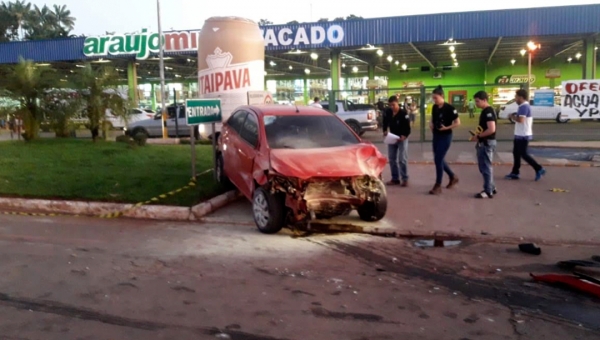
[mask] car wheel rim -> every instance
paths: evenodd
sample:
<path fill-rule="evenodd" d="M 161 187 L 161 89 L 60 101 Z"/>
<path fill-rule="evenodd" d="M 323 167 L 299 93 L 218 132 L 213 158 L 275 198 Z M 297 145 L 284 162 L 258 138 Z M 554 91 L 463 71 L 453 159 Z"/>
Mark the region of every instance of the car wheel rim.
<path fill-rule="evenodd" d="M 254 199 L 253 210 L 255 219 L 258 225 L 262 228 L 266 227 L 269 220 L 269 214 L 268 203 L 266 198 L 263 193 L 259 193 Z"/>

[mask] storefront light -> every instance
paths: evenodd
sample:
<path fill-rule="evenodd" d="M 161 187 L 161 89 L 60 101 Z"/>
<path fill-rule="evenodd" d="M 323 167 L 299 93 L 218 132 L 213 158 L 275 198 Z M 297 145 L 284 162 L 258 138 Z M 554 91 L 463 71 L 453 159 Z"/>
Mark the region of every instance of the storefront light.
<path fill-rule="evenodd" d="M 449 48 L 450 52 L 454 52 L 455 50 L 455 46 L 450 46 Z"/>
<path fill-rule="evenodd" d="M 572 57 L 570 57 L 566 60 L 569 62 L 573 61 L 572 60 Z"/>
<path fill-rule="evenodd" d="M 514 59 L 513 60 L 512 58 L 511 63 L 513 66 L 516 62 L 516 60 Z"/>
<path fill-rule="evenodd" d="M 304 70 L 306 74 L 310 74 L 311 70 L 310 72 L 310 69 L 307 68 Z"/>
<path fill-rule="evenodd" d="M 454 63 L 455 68 L 456 67 L 460 66 L 459 65 L 459 64 L 456 60 Z"/>
<path fill-rule="evenodd" d="M 318 58 L 318 54 L 314 53 L 311 53 L 310 56 L 312 60 L 317 60 Z"/>
<path fill-rule="evenodd" d="M 387 58 L 388 62 L 392 62 L 393 60 L 392 54 L 391 56 L 390 54 Z"/>
<path fill-rule="evenodd" d="M 401 66 L 403 70 L 407 70 L 407 66 L 408 65 L 404 64 Z"/>
<path fill-rule="evenodd" d="M 582 54 L 581 53 L 577 53 L 576 56 L 577 59 L 579 60 L 582 56 Z"/>
<path fill-rule="evenodd" d="M 529 41 L 527 45 L 528 49 L 531 51 L 535 51 L 535 50 L 540 48 L 542 46 L 539 44 L 537 44 L 532 41 Z"/>
<path fill-rule="evenodd" d="M 526 56 L 524 55 L 528 52 L 524 49 L 523 48 L 520 52 L 521 55 L 524 56 Z"/>
<path fill-rule="evenodd" d="M 451 56 L 453 60 L 456 59 L 457 56 L 456 53 L 452 53 Z"/>
<path fill-rule="evenodd" d="M 328 63 L 331 64 L 332 62 L 332 60 L 330 59 L 328 59 Z"/>
<path fill-rule="evenodd" d="M 342 65 L 342 68 L 345 68 L 346 66 L 346 65 L 344 62 Z"/>
<path fill-rule="evenodd" d="M 384 53 L 382 50 L 377 50 L 377 55 L 381 57 Z"/>
<path fill-rule="evenodd" d="M 276 63 L 274 61 L 270 61 L 270 65 L 272 66 L 276 66 Z"/>
<path fill-rule="evenodd" d="M 289 65 L 289 69 L 292 70 L 293 70 L 293 66 L 291 65 Z"/>
<path fill-rule="evenodd" d="M 356 73 L 358 72 L 358 67 L 354 66 L 352 70 L 355 74 Z"/>
<path fill-rule="evenodd" d="M 395 65 L 399 65 L 399 61 L 397 59 L 395 62 Z"/>

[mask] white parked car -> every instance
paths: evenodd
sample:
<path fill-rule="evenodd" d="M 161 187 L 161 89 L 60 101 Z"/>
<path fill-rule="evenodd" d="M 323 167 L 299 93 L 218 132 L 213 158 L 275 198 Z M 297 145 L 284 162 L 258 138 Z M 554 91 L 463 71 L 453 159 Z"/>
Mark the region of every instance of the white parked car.
<path fill-rule="evenodd" d="M 127 123 L 132 123 L 137 122 L 143 120 L 153 119 L 156 113 L 150 110 L 136 109 L 132 109 L 129 115 Z M 113 115 L 111 110 L 106 110 L 106 121 L 110 124 L 110 128 L 113 129 L 123 130 L 127 125 L 123 117 Z"/>
<path fill-rule="evenodd" d="M 177 109 L 172 105 L 167 108 L 168 117 L 166 120 L 166 125 L 168 134 L 171 138 L 179 135 L 179 137 L 190 137 L 190 126 L 187 125 L 185 106 L 179 104 L 179 109 Z M 162 137 L 162 116 L 160 113 L 156 113 L 151 119 L 147 119 L 135 121 L 131 121 L 125 130 L 126 134 L 132 137 L 139 133 L 143 133 L 148 137 Z M 194 128 L 195 139 L 200 139 L 198 126 Z M 177 113 L 178 113 L 178 117 L 176 118 Z"/>
<path fill-rule="evenodd" d="M 554 120 L 559 123 L 567 123 L 570 119 L 561 117 L 561 105 L 554 105 L 553 107 L 547 106 L 537 106 L 533 105 L 533 101 L 530 101 L 531 105 L 532 115 L 534 119 L 545 120 Z M 518 112 L 518 105 L 514 99 L 501 106 L 499 114 L 499 119 L 509 119 L 513 124 L 514 122 L 508 117 L 512 114 Z"/>

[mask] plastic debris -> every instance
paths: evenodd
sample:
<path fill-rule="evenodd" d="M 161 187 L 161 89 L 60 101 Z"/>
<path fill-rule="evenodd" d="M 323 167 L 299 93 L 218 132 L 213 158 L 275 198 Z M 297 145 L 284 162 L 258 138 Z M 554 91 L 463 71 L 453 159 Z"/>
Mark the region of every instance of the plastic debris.
<path fill-rule="evenodd" d="M 570 191 L 568 190 L 567 190 L 559 188 L 554 188 L 550 190 L 551 192 L 558 193 L 567 193 Z"/>
<path fill-rule="evenodd" d="M 535 244 L 531 243 L 525 243 L 519 245 L 519 250 L 522 252 L 533 255 L 540 255 L 541 253 L 541 248 L 537 247 Z"/>

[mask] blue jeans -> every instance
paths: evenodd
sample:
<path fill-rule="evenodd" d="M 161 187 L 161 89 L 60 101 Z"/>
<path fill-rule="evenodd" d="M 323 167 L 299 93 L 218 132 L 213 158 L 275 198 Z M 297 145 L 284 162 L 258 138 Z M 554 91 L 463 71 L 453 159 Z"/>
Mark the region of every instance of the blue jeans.
<path fill-rule="evenodd" d="M 443 173 L 446 172 L 452 179 L 455 175 L 446 162 L 445 157 L 451 145 L 452 141 L 452 134 L 441 135 L 433 134 L 433 146 L 434 160 L 436 168 L 436 184 L 441 185 L 443 178 Z"/>
<path fill-rule="evenodd" d="M 399 142 L 395 144 L 388 145 L 388 158 L 390 166 L 392 178 L 393 181 L 397 181 L 401 178 L 403 181 L 407 181 L 409 177 L 408 176 L 407 168 L 408 162 L 408 138 L 402 142 Z"/>
<path fill-rule="evenodd" d="M 483 188 L 486 193 L 492 194 L 495 187 L 493 176 L 493 157 L 497 144 L 496 140 L 490 140 L 487 142 L 487 146 L 482 143 L 477 143 L 476 147 L 479 170 L 482 175 L 484 180 L 484 184 Z"/>

